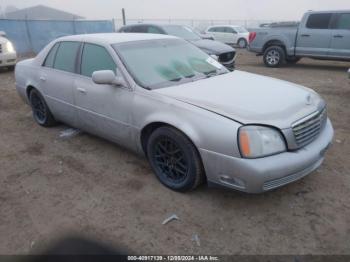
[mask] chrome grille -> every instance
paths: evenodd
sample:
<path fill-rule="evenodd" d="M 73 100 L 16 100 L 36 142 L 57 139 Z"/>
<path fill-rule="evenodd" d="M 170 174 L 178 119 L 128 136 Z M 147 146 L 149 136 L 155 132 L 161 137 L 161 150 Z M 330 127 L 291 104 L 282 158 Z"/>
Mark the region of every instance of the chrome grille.
<path fill-rule="evenodd" d="M 314 140 L 319 134 L 324 126 L 325 123 L 327 118 L 327 113 L 326 108 L 322 109 L 324 110 L 318 111 L 310 115 L 305 118 L 298 121 L 292 125 L 292 129 L 295 137 L 296 143 L 299 147 L 306 145 Z"/>
<path fill-rule="evenodd" d="M 264 182 L 263 186 L 263 190 L 266 191 L 274 189 L 293 182 L 298 180 L 304 177 L 309 174 L 321 165 L 323 159 L 320 159 L 311 166 L 303 170 L 298 172 L 284 177 L 269 181 Z"/>
<path fill-rule="evenodd" d="M 220 54 L 219 57 L 219 62 L 224 63 L 228 63 L 233 61 L 231 60 L 233 60 L 235 56 L 235 52 L 228 52 L 226 53 Z"/>

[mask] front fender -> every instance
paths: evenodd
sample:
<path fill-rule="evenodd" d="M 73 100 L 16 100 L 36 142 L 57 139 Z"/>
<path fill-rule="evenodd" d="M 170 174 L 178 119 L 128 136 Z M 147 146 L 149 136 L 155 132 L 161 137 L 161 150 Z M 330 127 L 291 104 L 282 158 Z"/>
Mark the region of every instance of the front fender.
<path fill-rule="evenodd" d="M 138 109 L 142 108 L 141 112 L 136 112 L 134 117 L 137 123 L 139 123 L 140 132 L 141 134 L 142 129 L 151 124 L 160 122 L 175 127 L 186 135 L 198 149 L 203 149 L 232 156 L 240 157 L 240 155 L 237 143 L 237 134 L 240 124 L 230 119 L 212 112 L 171 98 L 163 97 L 157 97 L 156 95 L 147 97 L 143 96 L 138 96 L 135 101 L 138 105 Z"/>

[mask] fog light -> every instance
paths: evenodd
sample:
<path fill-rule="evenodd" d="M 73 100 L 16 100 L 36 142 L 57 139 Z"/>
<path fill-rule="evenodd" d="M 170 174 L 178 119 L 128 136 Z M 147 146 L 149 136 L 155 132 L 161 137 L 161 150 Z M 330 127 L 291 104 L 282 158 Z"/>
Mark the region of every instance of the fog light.
<path fill-rule="evenodd" d="M 222 176 L 220 176 L 220 180 L 222 183 L 227 184 L 233 186 L 237 188 L 244 189 L 245 187 L 245 183 L 242 179 L 231 177 L 224 175 Z"/>

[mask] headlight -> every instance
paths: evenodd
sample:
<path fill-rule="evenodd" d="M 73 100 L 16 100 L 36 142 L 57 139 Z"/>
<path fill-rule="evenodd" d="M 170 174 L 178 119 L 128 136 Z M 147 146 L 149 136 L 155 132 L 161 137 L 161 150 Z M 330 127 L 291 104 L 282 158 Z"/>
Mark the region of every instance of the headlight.
<path fill-rule="evenodd" d="M 261 126 L 244 126 L 239 129 L 238 139 L 241 155 L 245 158 L 260 158 L 262 157 L 280 153 L 286 151 L 286 146 L 284 140 L 281 133 L 277 130 L 269 127 Z"/>
<path fill-rule="evenodd" d="M 15 51 L 15 50 L 11 42 L 9 40 L 6 44 L 6 46 L 7 52 L 12 53 L 16 52 Z"/>
<path fill-rule="evenodd" d="M 216 55 L 209 55 L 216 60 L 217 62 L 219 58 L 217 55 Z"/>

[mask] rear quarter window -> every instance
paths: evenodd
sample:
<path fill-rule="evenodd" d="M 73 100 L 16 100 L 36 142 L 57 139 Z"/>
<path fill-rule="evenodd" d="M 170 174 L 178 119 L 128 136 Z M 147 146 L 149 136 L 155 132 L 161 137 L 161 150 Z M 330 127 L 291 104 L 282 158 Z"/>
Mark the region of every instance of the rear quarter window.
<path fill-rule="evenodd" d="M 55 58 L 57 52 L 58 46 L 59 48 L 59 43 L 56 43 L 51 49 L 48 54 L 44 62 L 43 66 L 48 67 L 53 67 Z"/>
<path fill-rule="evenodd" d="M 308 19 L 306 26 L 307 28 L 312 29 L 328 29 L 329 27 L 332 16 L 332 14 L 330 13 L 321 13 L 319 14 L 311 14 Z"/>

